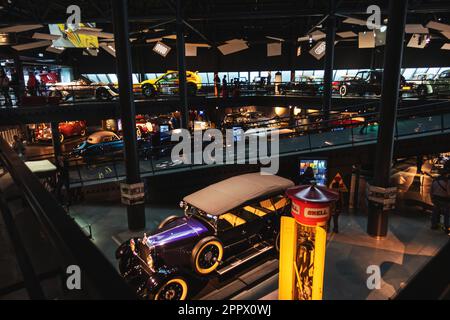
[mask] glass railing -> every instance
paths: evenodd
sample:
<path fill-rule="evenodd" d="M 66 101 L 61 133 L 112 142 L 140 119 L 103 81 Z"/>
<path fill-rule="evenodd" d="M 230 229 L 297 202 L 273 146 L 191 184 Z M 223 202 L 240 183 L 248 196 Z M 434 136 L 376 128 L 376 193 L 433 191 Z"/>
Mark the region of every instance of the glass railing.
<path fill-rule="evenodd" d="M 355 116 L 341 117 L 337 119 L 324 120 L 319 118 L 317 122 L 312 122 L 287 126 L 279 128 L 273 127 L 264 128 L 270 138 L 271 131 L 276 130 L 280 133 L 279 138 L 279 156 L 285 156 L 297 153 L 314 151 L 326 149 L 352 146 L 376 142 L 378 129 L 378 111 Z M 409 108 L 411 110 L 402 110 L 396 121 L 395 140 L 416 136 L 438 134 L 450 131 L 450 112 L 448 108 L 436 113 L 438 107 L 434 104 L 434 110 L 428 109 L 424 106 Z M 103 153 L 95 161 L 88 164 L 82 159 L 71 159 L 69 169 L 70 184 L 77 186 L 96 184 L 99 180 L 112 181 L 122 180 L 125 175 L 123 160 L 120 155 L 114 156 Z M 207 164 L 189 164 L 171 160 L 171 149 L 174 143 L 168 143 L 164 145 L 147 149 L 139 149 L 141 175 L 146 176 L 207 167 Z M 248 142 L 246 138 L 245 153 L 238 156 L 248 158 Z M 435 112 L 429 114 L 430 110 Z"/>
<path fill-rule="evenodd" d="M 102 83 L 79 84 L 68 83 L 66 84 L 48 84 L 35 87 L 23 86 L 11 86 L 8 92 L 9 100 L 4 94 L 0 98 L 0 105 L 5 107 L 45 105 L 54 105 L 67 103 L 98 102 L 110 102 L 118 99 L 118 84 Z M 324 85 L 323 81 L 293 82 L 253 82 L 231 81 L 226 86 L 209 82 L 197 83 L 187 83 L 187 93 L 190 98 L 198 97 L 209 98 L 234 98 L 242 96 L 265 96 L 269 95 L 286 96 L 319 97 L 323 95 Z M 433 80 L 433 82 L 422 82 L 418 81 L 407 83 L 399 88 L 399 97 L 410 98 L 448 98 L 450 94 L 450 85 L 446 82 Z M 178 82 L 172 83 L 161 83 L 153 85 L 148 85 L 133 84 L 133 92 L 136 100 L 159 99 L 177 99 L 179 92 Z M 381 92 L 381 85 L 374 84 L 368 85 L 360 84 L 351 86 L 343 81 L 333 81 L 332 86 L 333 98 L 346 98 L 359 97 L 379 99 Z"/>

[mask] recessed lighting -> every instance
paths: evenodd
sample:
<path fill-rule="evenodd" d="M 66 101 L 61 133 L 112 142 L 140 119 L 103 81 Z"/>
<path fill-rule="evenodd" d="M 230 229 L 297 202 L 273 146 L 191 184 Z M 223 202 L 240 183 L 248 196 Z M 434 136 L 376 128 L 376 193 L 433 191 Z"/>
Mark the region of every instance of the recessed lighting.
<path fill-rule="evenodd" d="M 43 53 L 39 53 L 38 55 L 39 57 L 43 57 L 45 55 Z"/>

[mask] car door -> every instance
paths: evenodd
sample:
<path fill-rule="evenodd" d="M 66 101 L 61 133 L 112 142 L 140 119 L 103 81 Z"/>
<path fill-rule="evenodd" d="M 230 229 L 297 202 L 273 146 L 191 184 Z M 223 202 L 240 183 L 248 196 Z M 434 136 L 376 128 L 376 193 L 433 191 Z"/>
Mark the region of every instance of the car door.
<path fill-rule="evenodd" d="M 447 71 L 443 71 L 439 76 L 437 83 L 436 90 L 438 94 L 450 94 L 450 70 L 445 70 Z"/>
<path fill-rule="evenodd" d="M 230 212 L 220 215 L 217 220 L 217 229 L 218 237 L 222 242 L 227 253 L 228 254 L 236 253 L 241 251 L 248 247 L 247 228 L 246 224 L 247 222 L 239 216 L 239 212 L 235 210 L 230 211 Z"/>
<path fill-rule="evenodd" d="M 160 92 L 166 94 L 171 94 L 178 85 L 178 72 L 172 72 L 168 73 L 159 80 L 157 84 L 158 84 Z"/>
<path fill-rule="evenodd" d="M 382 80 L 381 78 L 382 74 L 377 72 L 370 72 L 369 83 L 369 91 L 374 94 L 379 95 L 381 94 Z"/>

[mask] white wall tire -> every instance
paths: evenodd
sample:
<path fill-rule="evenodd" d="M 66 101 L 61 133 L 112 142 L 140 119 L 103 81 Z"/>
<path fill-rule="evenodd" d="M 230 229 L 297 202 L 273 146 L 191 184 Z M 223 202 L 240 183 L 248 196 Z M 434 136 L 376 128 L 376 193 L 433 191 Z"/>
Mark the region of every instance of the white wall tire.
<path fill-rule="evenodd" d="M 193 262 L 193 266 L 196 273 L 202 275 L 206 275 L 211 273 L 217 269 L 222 260 L 224 251 L 222 243 L 215 237 L 208 237 L 201 240 L 194 248 L 192 254 Z"/>
<path fill-rule="evenodd" d="M 180 277 L 175 277 L 164 283 L 162 287 L 159 289 L 154 298 L 156 300 L 186 300 L 187 295 L 188 291 L 188 286 L 186 281 Z"/>

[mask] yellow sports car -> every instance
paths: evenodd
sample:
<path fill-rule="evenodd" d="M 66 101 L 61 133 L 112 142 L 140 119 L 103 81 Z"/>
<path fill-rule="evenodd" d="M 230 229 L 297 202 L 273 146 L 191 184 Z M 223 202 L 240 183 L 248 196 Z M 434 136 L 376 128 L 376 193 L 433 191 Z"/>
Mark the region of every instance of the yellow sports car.
<path fill-rule="evenodd" d="M 170 94 L 177 93 L 178 91 L 179 80 L 178 71 L 169 71 L 155 79 L 148 80 L 142 81 L 139 85 L 142 92 L 146 97 L 153 97 L 159 94 Z M 187 71 L 186 74 L 187 89 L 188 95 L 192 96 L 196 95 L 197 91 L 201 88 L 202 79 L 198 72 Z"/>

